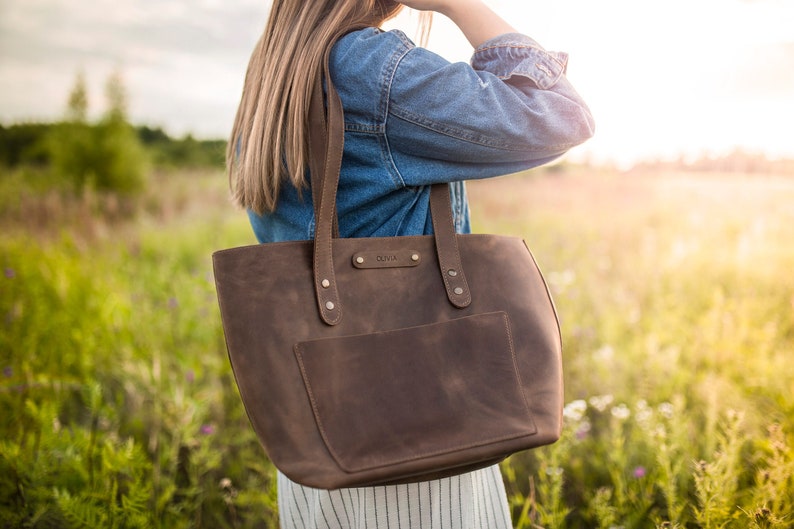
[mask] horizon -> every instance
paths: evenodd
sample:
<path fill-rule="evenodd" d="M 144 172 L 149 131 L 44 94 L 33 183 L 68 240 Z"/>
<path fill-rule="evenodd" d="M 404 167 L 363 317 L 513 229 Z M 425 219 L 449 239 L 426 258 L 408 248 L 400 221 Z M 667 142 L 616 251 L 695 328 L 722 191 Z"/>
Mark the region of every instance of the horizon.
<path fill-rule="evenodd" d="M 568 76 L 590 106 L 596 119 L 596 137 L 569 152 L 570 159 L 625 164 L 652 159 L 698 158 L 723 155 L 737 150 L 764 155 L 767 159 L 794 158 L 794 41 L 794 6 L 782 0 L 676 0 L 652 6 L 616 0 L 597 5 L 578 0 L 528 6 L 518 1 L 490 0 L 491 7 L 546 48 L 570 53 Z M 184 0 L 118 0 L 96 0 L 77 6 L 65 0 L 43 0 L 33 5 L 23 0 L 9 0 L 0 10 L 0 124 L 55 121 L 64 116 L 68 95 L 80 70 L 85 73 L 91 117 L 101 113 L 104 81 L 114 72 L 121 73 L 128 96 L 130 122 L 164 129 L 170 136 L 221 139 L 227 135 L 237 106 L 248 59 L 265 21 L 269 3 L 256 0 L 202 0 L 189 4 Z M 436 14 L 428 48 L 453 61 L 467 61 L 472 49 L 459 32 L 445 17 Z M 413 36 L 416 17 L 407 12 L 388 25 Z"/>

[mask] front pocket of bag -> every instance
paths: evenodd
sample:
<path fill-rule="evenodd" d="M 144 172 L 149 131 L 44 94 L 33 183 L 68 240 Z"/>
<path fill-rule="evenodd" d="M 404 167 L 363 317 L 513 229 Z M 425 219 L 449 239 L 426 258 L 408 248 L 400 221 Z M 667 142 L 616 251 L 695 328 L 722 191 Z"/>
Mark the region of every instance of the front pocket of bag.
<path fill-rule="evenodd" d="M 362 335 L 313 340 L 296 344 L 295 351 L 318 427 L 329 451 L 340 467 L 347 472 L 356 472 L 445 454 L 534 434 L 536 429 L 529 412 L 517 370 L 508 317 L 503 311 L 470 316 L 441 323 Z"/>

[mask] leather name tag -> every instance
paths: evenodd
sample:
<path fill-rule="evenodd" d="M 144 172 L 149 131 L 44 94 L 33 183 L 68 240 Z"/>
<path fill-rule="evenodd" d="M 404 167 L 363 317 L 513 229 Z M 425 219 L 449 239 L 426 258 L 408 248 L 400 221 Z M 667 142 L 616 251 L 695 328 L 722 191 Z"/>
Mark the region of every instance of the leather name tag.
<path fill-rule="evenodd" d="M 359 252 L 353 255 L 352 260 L 353 266 L 360 269 L 384 268 L 413 267 L 421 264 L 421 256 L 418 251 L 410 250 L 384 250 L 382 251 L 373 251 Z"/>

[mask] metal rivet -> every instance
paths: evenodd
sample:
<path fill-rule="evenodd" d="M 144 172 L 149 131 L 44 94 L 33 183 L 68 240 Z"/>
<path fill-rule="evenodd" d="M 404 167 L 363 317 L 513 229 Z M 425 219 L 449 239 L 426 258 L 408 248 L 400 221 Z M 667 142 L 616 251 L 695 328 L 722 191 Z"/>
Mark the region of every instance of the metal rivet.
<path fill-rule="evenodd" d="M 417 253 L 413 254 L 412 255 L 411 257 L 412 261 L 419 261 L 420 257 L 419 254 L 415 254 Z"/>
<path fill-rule="evenodd" d="M 462 293 L 464 292 L 463 289 L 461 287 L 458 287 L 454 289 L 454 293 L 458 295 L 464 294 Z"/>
<path fill-rule="evenodd" d="M 448 275 L 454 277 L 458 274 L 456 270 L 452 269 L 451 268 L 448 272 Z"/>
<path fill-rule="evenodd" d="M 329 301 L 325 303 L 325 305 L 328 310 L 332 310 L 335 308 L 335 304 L 333 302 Z"/>
<path fill-rule="evenodd" d="M 356 258 L 356 262 L 359 264 L 363 264 L 364 262 L 364 258 L 360 256 Z"/>
<path fill-rule="evenodd" d="M 330 286 L 330 281 L 326 279 L 323 279 L 321 283 L 321 286 L 324 288 L 329 288 Z"/>

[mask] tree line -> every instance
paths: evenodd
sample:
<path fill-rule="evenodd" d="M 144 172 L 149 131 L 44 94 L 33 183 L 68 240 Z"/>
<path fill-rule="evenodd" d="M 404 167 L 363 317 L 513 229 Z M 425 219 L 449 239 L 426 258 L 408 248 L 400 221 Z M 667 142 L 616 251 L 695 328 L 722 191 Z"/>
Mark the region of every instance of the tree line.
<path fill-rule="evenodd" d="M 121 76 L 116 73 L 108 78 L 105 87 L 106 110 L 98 120 L 88 119 L 88 94 L 84 76 L 79 73 L 69 95 L 65 114 L 60 121 L 48 123 L 19 123 L 8 125 L 0 124 L 0 169 L 34 168 L 49 173 L 49 180 L 57 180 L 79 192 L 86 188 L 130 194 L 138 193 L 145 184 L 146 172 L 151 168 L 189 167 L 194 168 L 223 168 L 226 140 L 199 140 L 190 135 L 175 139 L 158 127 L 132 125 L 127 118 L 127 97 Z"/>

